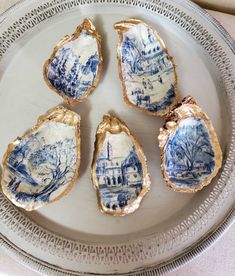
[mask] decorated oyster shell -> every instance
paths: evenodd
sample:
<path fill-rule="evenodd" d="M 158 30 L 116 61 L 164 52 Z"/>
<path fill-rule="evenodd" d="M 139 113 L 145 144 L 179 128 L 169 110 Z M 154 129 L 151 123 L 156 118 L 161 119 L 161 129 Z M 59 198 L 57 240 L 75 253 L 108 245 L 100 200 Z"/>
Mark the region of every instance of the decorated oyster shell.
<path fill-rule="evenodd" d="M 202 189 L 204 186 L 208 185 L 218 172 L 222 163 L 222 154 L 218 139 L 212 124 L 208 117 L 196 103 L 192 97 L 186 97 L 179 106 L 172 111 L 168 116 L 164 127 L 160 129 L 159 144 L 161 151 L 161 167 L 164 179 L 165 179 L 169 187 L 176 191 L 187 192 L 195 192 Z"/>
<path fill-rule="evenodd" d="M 150 190 L 150 180 L 146 163 L 146 158 L 140 145 L 123 122 L 116 118 L 108 114 L 106 114 L 97 129 L 95 147 L 92 165 L 92 181 L 97 191 L 98 203 L 102 211 L 108 214 L 116 216 L 123 216 L 133 212 L 138 208 L 143 197 Z"/>
<path fill-rule="evenodd" d="M 127 104 L 140 110 L 150 115 L 155 115 L 162 116 L 168 113 L 177 102 L 177 76 L 173 59 L 169 54 L 163 41 L 156 31 L 142 21 L 137 19 L 131 19 L 115 23 L 114 27 L 118 32 L 119 36 L 118 53 L 118 62 L 119 74 L 123 87 L 123 95 L 124 99 Z"/>
<path fill-rule="evenodd" d="M 74 34 L 65 36 L 56 46 L 51 56 L 44 65 L 44 79 L 48 86 L 62 97 L 67 103 L 72 104 L 82 101 L 85 98 L 92 92 L 99 82 L 102 66 L 101 38 L 92 22 L 87 18 L 85 18 L 82 24 L 78 26 Z"/>
<path fill-rule="evenodd" d="M 16 205 L 30 211 L 57 200 L 66 194 L 70 190 L 78 175 L 78 170 L 80 163 L 80 116 L 74 112 L 68 110 L 60 106 L 39 117 L 37 124 L 29 131 L 25 133 L 22 137 L 18 137 L 13 143 L 9 145 L 3 159 L 1 184 L 4 194 Z"/>

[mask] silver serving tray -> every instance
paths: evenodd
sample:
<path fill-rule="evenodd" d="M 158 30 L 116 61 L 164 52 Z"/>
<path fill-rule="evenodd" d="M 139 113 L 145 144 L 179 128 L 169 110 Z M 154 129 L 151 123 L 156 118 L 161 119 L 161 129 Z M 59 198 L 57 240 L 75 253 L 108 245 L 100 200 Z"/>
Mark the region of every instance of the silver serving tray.
<path fill-rule="evenodd" d="M 221 235 L 234 219 L 235 188 L 234 184 L 235 134 L 235 75 L 234 71 L 235 57 L 235 44 L 223 27 L 203 10 L 189 1 L 153 0 L 40 0 L 30 1 L 24 0 L 0 16 L 0 122 L 1 130 L 0 157 L 4 153 L 8 143 L 33 125 L 39 115 L 62 102 L 55 93 L 51 93 L 43 81 L 42 66 L 56 44 L 64 35 L 72 33 L 76 26 L 87 16 L 92 19 L 103 39 L 103 50 L 104 64 L 100 84 L 87 100 L 72 109 L 81 114 L 82 161 L 79 178 L 73 189 L 64 199 L 33 212 L 26 212 L 14 206 L 0 193 L 0 244 L 2 249 L 18 260 L 32 268 L 45 274 L 56 275 L 110 274 L 129 275 L 160 275 L 185 263 L 200 253 Z M 166 44 L 177 65 L 180 97 L 191 94 L 211 119 L 219 138 L 223 153 L 223 167 L 212 184 L 195 194 L 187 194 L 175 193 L 167 188 L 160 171 L 160 154 L 156 138 L 165 119 L 148 116 L 126 106 L 123 101 L 121 85 L 118 75 L 116 55 L 117 34 L 112 28 L 113 23 L 130 17 L 140 18 L 156 28 Z M 90 180 L 90 169 L 96 128 L 104 113 L 113 112 L 124 120 L 142 144 L 147 158 L 152 182 L 151 190 L 146 196 L 137 212 L 122 218 L 115 218 L 102 214 L 97 207 L 96 196 Z"/>

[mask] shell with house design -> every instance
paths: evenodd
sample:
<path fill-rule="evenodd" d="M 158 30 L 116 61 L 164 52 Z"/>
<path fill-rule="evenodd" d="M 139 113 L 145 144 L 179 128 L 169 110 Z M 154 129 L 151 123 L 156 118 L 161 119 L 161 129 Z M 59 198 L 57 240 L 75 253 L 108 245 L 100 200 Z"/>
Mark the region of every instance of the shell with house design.
<path fill-rule="evenodd" d="M 157 32 L 141 20 L 137 19 L 128 19 L 128 20 L 115 23 L 114 28 L 118 31 L 119 37 L 118 51 L 119 73 L 123 88 L 123 93 L 124 99 L 127 104 L 140 110 L 148 114 L 162 116 L 166 115 L 173 107 L 177 102 L 177 76 L 173 59 L 169 54 L 163 41 Z"/>
<path fill-rule="evenodd" d="M 143 151 L 140 145 L 130 132 L 126 125 L 118 119 L 108 114 L 104 116 L 103 120 L 98 127 L 97 131 L 94 155 L 92 167 L 92 180 L 98 192 L 98 201 L 102 211 L 109 214 L 120 216 L 133 212 L 137 209 L 144 195 L 146 194 L 150 187 L 150 181 L 147 168 L 146 161 Z"/>

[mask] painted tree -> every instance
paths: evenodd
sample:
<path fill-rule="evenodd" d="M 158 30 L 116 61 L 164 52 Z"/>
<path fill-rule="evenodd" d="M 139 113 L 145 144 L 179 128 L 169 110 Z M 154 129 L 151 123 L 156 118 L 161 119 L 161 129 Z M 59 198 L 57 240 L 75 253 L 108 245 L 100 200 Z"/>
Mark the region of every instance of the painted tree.
<path fill-rule="evenodd" d="M 171 158 L 177 163 L 186 166 L 189 171 L 193 171 L 195 164 L 199 161 L 203 161 L 206 165 L 206 163 L 210 163 L 214 156 L 214 153 L 212 149 L 209 136 L 207 130 L 203 124 L 201 123 L 201 119 L 197 119 L 198 123 L 195 125 L 186 125 L 179 127 L 179 128 L 174 135 L 174 137 L 169 141 L 170 149 L 169 153 Z"/>
<path fill-rule="evenodd" d="M 72 68 L 68 72 L 66 76 L 66 84 L 65 89 L 67 90 L 68 96 L 73 97 L 77 97 L 77 92 L 79 84 L 79 77 L 80 65 L 80 56 L 74 56 L 73 59 L 73 64 Z"/>
<path fill-rule="evenodd" d="M 69 59 L 73 58 L 72 48 L 61 48 L 58 53 L 57 53 L 48 67 L 48 71 L 47 75 L 49 80 L 53 86 L 57 89 L 61 91 L 63 91 L 66 89 L 68 81 L 67 82 L 68 72 L 67 67 L 67 63 Z"/>
<path fill-rule="evenodd" d="M 82 71 L 82 74 L 87 75 L 91 73 L 93 74 L 93 78 L 92 82 L 93 82 L 96 76 L 98 64 L 99 64 L 99 57 L 96 51 L 94 54 L 90 56 L 86 63 L 86 64 L 81 67 Z"/>
<path fill-rule="evenodd" d="M 30 154 L 31 148 L 33 143 L 37 143 L 38 141 L 38 135 L 35 135 L 32 140 L 28 139 L 27 139 L 23 141 L 18 145 L 14 149 L 9 157 L 7 164 L 7 167 L 11 173 L 16 176 L 10 181 L 10 182 L 8 186 L 12 191 L 16 191 L 18 187 L 22 181 L 17 180 L 19 175 L 21 179 L 22 179 L 28 182 L 30 185 L 35 186 L 37 185 L 37 182 L 32 178 L 27 169 L 26 164 L 27 160 L 27 156 Z"/>
<path fill-rule="evenodd" d="M 139 59 L 140 59 L 142 55 L 140 49 L 139 51 L 138 42 L 137 43 L 136 39 L 132 38 L 132 39 L 127 36 L 124 40 L 122 46 L 122 63 L 126 64 L 128 65 L 128 69 L 126 73 L 130 78 L 131 78 L 133 74 L 136 74 L 137 66 L 138 68 Z"/>
<path fill-rule="evenodd" d="M 47 144 L 40 148 L 35 151 L 29 150 L 26 155 L 22 156 L 23 160 L 20 162 L 23 162 L 24 158 L 27 158 L 32 169 L 33 173 L 31 174 L 28 167 L 25 166 L 26 175 L 25 173 L 22 174 L 18 169 L 16 172 L 17 177 L 15 181 L 15 185 L 19 186 L 19 179 L 21 182 L 25 182 L 29 185 L 32 185 L 31 180 L 30 182 L 28 176 L 39 186 L 44 186 L 44 188 L 38 192 L 32 194 L 25 192 L 20 192 L 16 193 L 16 197 L 21 200 L 25 200 L 25 201 L 34 199 L 35 201 L 39 200 L 44 201 L 48 201 L 51 194 L 61 186 L 65 185 L 71 181 L 73 177 L 74 173 L 74 167 L 76 164 L 76 147 L 73 140 L 68 138 L 64 140 L 56 142 L 55 144 Z M 16 192 L 16 187 L 11 183 L 12 190 Z M 18 155 L 15 159 L 19 159 Z"/>

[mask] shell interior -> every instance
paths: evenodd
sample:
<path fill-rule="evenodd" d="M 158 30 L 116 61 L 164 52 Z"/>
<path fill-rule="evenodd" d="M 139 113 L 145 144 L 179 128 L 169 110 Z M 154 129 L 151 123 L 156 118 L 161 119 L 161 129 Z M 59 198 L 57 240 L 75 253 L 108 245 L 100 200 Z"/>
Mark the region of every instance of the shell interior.
<path fill-rule="evenodd" d="M 135 211 L 139 206 L 141 200 L 144 195 L 149 189 L 150 183 L 144 156 L 140 147 L 136 140 L 131 138 L 130 133 L 126 132 L 124 128 L 114 133 L 107 130 L 101 140 L 98 139 L 102 144 L 96 143 L 96 153 L 94 157 L 93 172 L 93 181 L 97 189 L 100 206 L 103 211 L 109 214 L 116 215 L 124 215 Z"/>
<path fill-rule="evenodd" d="M 182 104 L 170 113 L 167 119 L 165 126 L 160 130 L 159 141 L 161 152 L 163 177 L 167 182 L 169 187 L 177 191 L 190 192 L 194 192 L 199 190 L 210 183 L 217 173 L 222 164 L 222 153 L 216 133 L 210 120 L 208 117 L 195 102 L 191 97 L 188 97 L 183 100 Z"/>
<path fill-rule="evenodd" d="M 76 125 L 67 124 L 63 122 L 63 118 L 58 118 L 62 115 L 61 111 L 66 109 L 57 109 L 58 113 L 53 112 L 53 118 L 41 122 L 32 132 L 21 138 L 18 138 L 13 144 L 9 145 L 8 151 L 5 157 L 3 168 L 2 186 L 4 192 L 13 203 L 28 210 L 33 210 L 55 200 L 65 192 L 73 181 L 77 173 L 80 161 L 79 150 L 79 140 L 77 128 L 79 121 L 79 116 L 70 111 L 72 114 L 66 114 L 66 116 L 75 116 Z"/>
<path fill-rule="evenodd" d="M 215 166 L 215 154 L 212 147 L 210 137 L 206 126 L 201 118 L 190 117 L 181 121 L 178 126 L 175 132 L 171 134 L 166 145 L 165 152 L 165 168 L 168 175 L 169 179 L 175 186 L 179 186 L 183 188 L 187 188 L 188 187 L 193 188 L 210 176 Z"/>
<path fill-rule="evenodd" d="M 68 36 L 63 39 L 55 49 L 54 53 L 50 59 L 46 64 L 45 74 L 45 78 L 50 87 L 58 93 L 68 102 L 79 101 L 86 97 L 94 88 L 98 81 L 101 68 L 101 64 L 102 60 L 100 48 L 100 36 L 96 33 L 93 24 L 91 28 L 91 21 L 85 21 L 72 36 Z M 89 26 L 87 22 L 89 22 Z"/>
<path fill-rule="evenodd" d="M 123 83 L 124 91 L 124 97 L 127 103 L 148 113 L 154 115 L 165 115 L 176 101 L 176 74 L 174 65 L 172 59 L 169 55 L 162 40 L 156 32 L 146 24 L 139 20 L 130 19 L 122 23 L 117 23 L 113 26 L 119 31 L 120 38 L 119 53 L 120 76 Z"/>

